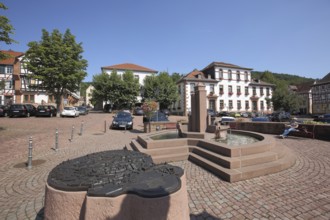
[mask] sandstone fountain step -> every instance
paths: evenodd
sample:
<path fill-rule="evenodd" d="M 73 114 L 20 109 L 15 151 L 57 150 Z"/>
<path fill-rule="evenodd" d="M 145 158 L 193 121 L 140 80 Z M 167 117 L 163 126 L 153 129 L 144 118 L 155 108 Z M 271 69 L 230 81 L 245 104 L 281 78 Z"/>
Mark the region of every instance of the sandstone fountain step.
<path fill-rule="evenodd" d="M 140 152 L 146 153 L 152 157 L 154 163 L 159 164 L 157 163 L 171 162 L 178 161 L 187 160 L 189 151 L 187 146 L 186 145 L 182 146 L 176 146 L 157 148 L 153 149 L 149 149 L 143 148 L 141 144 L 137 141 L 136 140 L 132 140 L 131 144 L 131 148 Z"/>
<path fill-rule="evenodd" d="M 209 160 L 192 152 L 190 152 L 189 156 L 189 160 L 206 169 L 212 172 L 218 176 L 226 181 L 230 182 L 234 182 L 249 179 L 260 176 L 268 174 L 275 173 L 288 168 L 294 164 L 295 160 L 295 156 L 291 152 L 287 152 L 283 157 L 273 161 L 269 162 L 261 163 L 257 164 L 234 169 L 231 169 L 220 166 L 220 165 Z"/>
<path fill-rule="evenodd" d="M 190 151 L 213 162 L 226 168 L 230 168 L 231 169 L 263 163 L 270 162 L 276 160 L 278 157 L 278 153 L 269 151 L 246 156 L 236 157 L 228 157 L 220 155 L 209 150 L 194 146 L 190 146 Z"/>

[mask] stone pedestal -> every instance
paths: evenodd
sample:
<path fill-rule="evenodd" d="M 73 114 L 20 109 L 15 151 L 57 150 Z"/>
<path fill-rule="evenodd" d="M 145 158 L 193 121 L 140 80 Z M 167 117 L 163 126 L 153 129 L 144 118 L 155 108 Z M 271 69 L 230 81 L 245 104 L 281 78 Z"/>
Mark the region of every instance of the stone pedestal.
<path fill-rule="evenodd" d="M 158 219 L 189 220 L 189 215 L 188 198 L 186 186 L 186 176 L 181 168 L 166 164 L 156 165 L 152 163 L 151 157 L 143 153 L 123 150 L 96 153 L 64 162 L 56 167 L 50 172 L 46 186 L 45 205 L 45 219 L 64 219 L 68 220 L 85 219 L 120 219 L 131 220 Z"/>

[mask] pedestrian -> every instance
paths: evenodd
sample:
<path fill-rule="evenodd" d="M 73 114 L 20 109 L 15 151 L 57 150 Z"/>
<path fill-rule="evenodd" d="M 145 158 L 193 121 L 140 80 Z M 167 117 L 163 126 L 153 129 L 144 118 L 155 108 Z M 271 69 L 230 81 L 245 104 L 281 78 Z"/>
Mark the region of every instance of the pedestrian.
<path fill-rule="evenodd" d="M 300 131 L 297 129 L 299 125 L 297 121 L 297 118 L 293 117 L 295 118 L 292 118 L 292 119 L 288 125 L 286 125 L 286 129 L 284 130 L 283 134 L 279 135 L 281 136 L 279 137 L 283 139 L 286 138 L 291 131 Z"/>

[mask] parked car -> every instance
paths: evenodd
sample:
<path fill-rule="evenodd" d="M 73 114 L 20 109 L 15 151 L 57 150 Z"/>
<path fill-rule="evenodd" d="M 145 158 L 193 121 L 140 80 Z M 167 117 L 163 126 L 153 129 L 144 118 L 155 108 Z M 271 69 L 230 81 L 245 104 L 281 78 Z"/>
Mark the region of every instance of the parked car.
<path fill-rule="evenodd" d="M 154 111 L 150 118 L 150 119 L 146 116 L 143 117 L 143 122 L 147 122 L 151 121 L 149 122 L 164 121 L 169 121 L 168 117 L 162 112 L 158 111 Z"/>
<path fill-rule="evenodd" d="M 212 109 L 207 109 L 207 114 L 212 117 L 216 117 L 217 116 L 216 112 Z"/>
<path fill-rule="evenodd" d="M 330 123 L 330 114 L 325 114 L 323 115 L 318 116 L 320 117 L 314 118 L 314 121 L 326 123 Z"/>
<path fill-rule="evenodd" d="M 87 115 L 89 113 L 88 109 L 84 106 L 79 106 L 78 108 L 77 106 L 79 113 L 79 115 Z"/>
<path fill-rule="evenodd" d="M 140 107 L 136 107 L 135 109 L 134 107 L 133 114 L 134 115 L 138 115 L 143 116 L 144 114 L 144 112 L 142 108 Z"/>
<path fill-rule="evenodd" d="M 218 117 L 229 116 L 230 115 L 229 112 L 225 111 L 222 111 L 218 113 Z"/>
<path fill-rule="evenodd" d="M 119 111 L 114 117 L 113 115 L 113 120 L 111 126 L 110 124 L 110 129 L 116 129 L 120 128 L 127 129 L 133 129 L 133 118 L 131 114 L 127 112 L 121 111 Z"/>
<path fill-rule="evenodd" d="M 231 122 L 235 121 L 235 118 L 233 117 L 228 116 L 224 116 L 220 118 L 222 119 L 219 121 L 221 125 L 228 125 L 230 121 Z"/>
<path fill-rule="evenodd" d="M 52 116 L 56 117 L 57 113 L 57 109 L 54 106 L 50 105 L 39 105 L 36 110 L 36 117 L 43 116 L 54 117 Z"/>
<path fill-rule="evenodd" d="M 26 117 L 35 116 L 36 112 L 36 107 L 31 104 L 13 104 L 9 107 L 8 114 L 9 117 L 20 116 Z"/>
<path fill-rule="evenodd" d="M 0 116 L 7 117 L 8 115 L 8 111 L 9 107 L 4 105 L 0 105 Z"/>
<path fill-rule="evenodd" d="M 171 113 L 169 109 L 162 109 L 161 112 L 165 114 L 167 116 L 169 116 Z"/>
<path fill-rule="evenodd" d="M 270 119 L 270 121 L 277 122 L 286 122 L 290 121 L 291 115 L 290 117 L 290 113 L 283 111 L 278 111 L 280 112 L 275 112 L 271 114 Z"/>
<path fill-rule="evenodd" d="M 255 117 L 251 119 L 251 121 L 256 122 L 269 122 L 270 121 L 269 118 L 264 116 L 259 116 L 261 117 Z"/>
<path fill-rule="evenodd" d="M 79 111 L 77 107 L 64 107 L 64 108 L 60 115 L 62 117 L 79 117 Z"/>
<path fill-rule="evenodd" d="M 109 104 L 105 104 L 103 108 L 103 112 L 107 113 L 111 113 L 112 111 L 112 106 Z"/>

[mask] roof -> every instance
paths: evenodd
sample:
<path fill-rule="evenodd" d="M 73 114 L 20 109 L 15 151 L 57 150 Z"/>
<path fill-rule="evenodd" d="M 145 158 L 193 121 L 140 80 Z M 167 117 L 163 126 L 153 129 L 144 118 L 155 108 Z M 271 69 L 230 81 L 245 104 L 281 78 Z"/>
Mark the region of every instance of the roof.
<path fill-rule="evenodd" d="M 315 83 L 314 85 L 325 84 L 330 83 L 330 71 L 325 77 Z"/>
<path fill-rule="evenodd" d="M 109 66 L 101 67 L 102 71 L 103 69 L 112 70 L 128 70 L 135 71 L 146 72 L 157 73 L 158 71 L 141 66 L 135 64 L 127 63 L 123 63 L 125 64 L 120 64 Z"/>
<path fill-rule="evenodd" d="M 207 78 L 205 74 L 202 72 L 196 69 L 182 77 L 177 83 L 178 83 L 184 80 L 195 81 L 212 82 L 210 81 L 217 82 L 216 80 L 209 78 Z"/>
<path fill-rule="evenodd" d="M 252 70 L 252 68 L 243 67 L 236 65 L 228 63 L 220 62 L 213 62 L 211 63 L 206 67 L 201 71 L 203 71 L 210 68 L 215 67 L 221 67 L 230 68 L 239 69 Z"/>
<path fill-rule="evenodd" d="M 309 81 L 311 82 L 308 82 L 296 85 L 297 87 L 297 92 L 301 93 L 304 92 L 309 92 L 311 89 L 314 83 L 314 81 Z"/>
<path fill-rule="evenodd" d="M 253 85 L 264 86 L 270 86 L 275 87 L 275 85 L 273 84 L 262 81 L 259 79 L 252 79 L 252 80 L 249 85 Z"/>
<path fill-rule="evenodd" d="M 9 51 L 1 50 L 1 52 L 5 54 L 10 55 L 10 58 L 4 59 L 5 60 L 0 60 L 0 64 L 5 65 L 13 65 L 15 62 L 16 58 L 21 56 L 25 54 L 22 52 L 18 52 L 10 50 Z"/>

